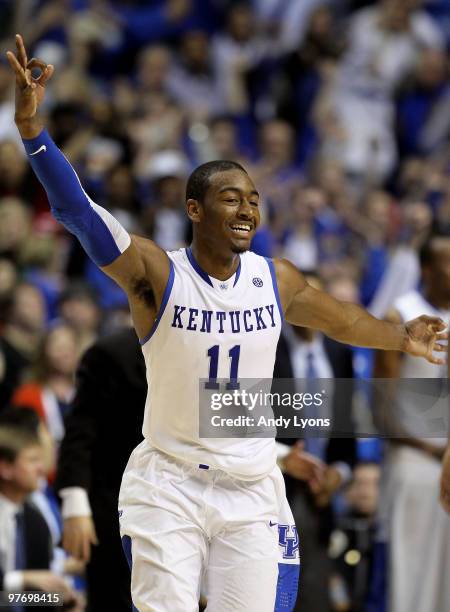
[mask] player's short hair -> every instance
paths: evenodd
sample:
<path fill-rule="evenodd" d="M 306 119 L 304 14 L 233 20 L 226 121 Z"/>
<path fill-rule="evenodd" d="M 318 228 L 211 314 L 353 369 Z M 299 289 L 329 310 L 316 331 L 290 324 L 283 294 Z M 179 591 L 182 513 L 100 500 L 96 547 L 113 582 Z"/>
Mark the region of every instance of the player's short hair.
<path fill-rule="evenodd" d="M 186 200 L 190 199 L 194 199 L 198 201 L 203 201 L 209 186 L 209 180 L 212 175 L 219 172 L 223 172 L 233 170 L 239 170 L 247 174 L 248 174 L 244 167 L 237 162 L 226 160 L 217 160 L 202 164 L 194 170 L 188 178 L 186 190 Z"/>

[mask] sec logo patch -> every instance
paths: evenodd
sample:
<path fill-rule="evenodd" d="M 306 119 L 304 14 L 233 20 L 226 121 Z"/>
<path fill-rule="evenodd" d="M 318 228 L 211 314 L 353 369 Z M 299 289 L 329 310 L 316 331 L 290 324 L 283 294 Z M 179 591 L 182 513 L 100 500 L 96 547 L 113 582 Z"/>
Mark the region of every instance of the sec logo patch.
<path fill-rule="evenodd" d="M 261 287 L 263 286 L 263 282 L 261 278 L 257 277 L 256 277 L 254 278 L 253 279 L 253 284 L 257 287 Z"/>

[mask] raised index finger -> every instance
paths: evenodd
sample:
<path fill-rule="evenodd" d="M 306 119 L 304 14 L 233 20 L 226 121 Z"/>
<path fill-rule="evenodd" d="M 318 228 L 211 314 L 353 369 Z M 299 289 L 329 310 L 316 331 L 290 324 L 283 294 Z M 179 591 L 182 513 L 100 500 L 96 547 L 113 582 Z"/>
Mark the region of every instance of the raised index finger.
<path fill-rule="evenodd" d="M 16 34 L 15 40 L 16 40 L 17 53 L 18 59 L 20 64 L 24 70 L 26 69 L 28 60 L 27 61 L 27 56 L 23 40 L 20 34 Z"/>

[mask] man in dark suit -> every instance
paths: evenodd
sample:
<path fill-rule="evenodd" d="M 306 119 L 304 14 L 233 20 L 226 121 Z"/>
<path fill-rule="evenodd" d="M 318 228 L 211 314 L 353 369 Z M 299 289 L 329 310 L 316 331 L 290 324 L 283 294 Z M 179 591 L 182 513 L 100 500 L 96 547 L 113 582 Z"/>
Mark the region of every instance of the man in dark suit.
<path fill-rule="evenodd" d="M 334 430 L 338 430 L 340 437 L 325 439 L 304 437 L 300 451 L 297 446 L 286 448 L 285 457 L 279 449 L 279 463 L 285 475 L 287 494 L 300 535 L 300 552 L 302 560 L 298 600 L 296 610 L 303 612 L 330 611 L 329 593 L 329 579 L 331 564 L 328 555 L 329 538 L 333 525 L 333 517 L 331 503 L 333 496 L 351 477 L 351 470 L 356 458 L 356 444 L 354 438 L 343 438 L 342 434 L 352 434 L 351 405 L 351 385 L 347 385 L 346 394 L 338 388 L 334 392 L 329 416 Z M 353 378 L 352 353 L 350 348 L 327 338 L 309 329 L 288 326 L 284 331 L 278 345 L 274 374 L 274 385 L 276 389 L 277 379 L 291 379 L 292 392 L 296 391 L 294 378 L 304 384 L 314 384 L 315 379 Z M 295 454 L 301 455 L 306 452 L 316 458 L 323 465 L 322 475 L 313 481 L 298 478 L 292 467 Z M 279 438 L 278 448 L 282 443 L 292 445 L 296 440 Z"/>
<path fill-rule="evenodd" d="M 119 529 L 117 502 L 122 475 L 132 451 L 142 439 L 141 429 L 147 388 L 144 361 L 134 329 L 128 328 L 100 340 L 83 355 L 77 374 L 77 388 L 72 411 L 66 422 L 66 433 L 61 447 L 56 484 L 63 501 L 62 511 L 64 520 L 63 545 L 67 552 L 87 562 L 88 610 L 97 612 L 101 610 L 129 611 L 131 607 L 129 568 L 122 550 Z"/>
<path fill-rule="evenodd" d="M 44 477 L 44 454 L 38 436 L 28 429 L 14 424 L 7 424 L 3 418 L 0 427 L 0 590 L 15 592 L 26 590 L 36 590 L 62 593 L 66 602 L 75 603 L 75 596 L 64 580 L 49 569 L 52 558 L 52 549 L 50 533 L 46 522 L 37 508 L 27 501 L 30 494 L 38 488 L 40 478 Z M 22 609 L 19 604 L 15 609 Z"/>

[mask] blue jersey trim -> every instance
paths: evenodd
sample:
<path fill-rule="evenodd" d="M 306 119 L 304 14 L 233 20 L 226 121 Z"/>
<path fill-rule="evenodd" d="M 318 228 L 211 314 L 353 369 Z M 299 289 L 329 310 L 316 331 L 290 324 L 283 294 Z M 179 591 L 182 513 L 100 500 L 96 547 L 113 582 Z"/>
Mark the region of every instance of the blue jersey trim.
<path fill-rule="evenodd" d="M 126 535 L 122 537 L 122 547 L 129 566 L 131 572 L 132 566 L 132 545 L 131 538 L 127 535 Z M 138 612 L 137 608 L 132 603 L 132 612 Z"/>
<path fill-rule="evenodd" d="M 189 246 L 187 249 L 186 247 L 186 254 L 190 263 L 194 269 L 204 281 L 212 287 L 213 287 L 213 284 L 209 276 L 199 265 L 195 259 L 191 250 Z"/>
<path fill-rule="evenodd" d="M 169 276 L 162 299 L 160 307 L 154 322 L 150 331 L 142 340 L 139 340 L 141 346 L 145 344 L 152 337 L 156 330 L 162 317 L 164 312 L 171 293 L 174 281 L 174 266 L 172 260 L 169 259 L 170 263 L 170 271 Z"/>
<path fill-rule="evenodd" d="M 280 315 L 282 323 L 284 320 L 284 315 L 281 304 L 276 276 L 275 268 L 273 262 L 273 260 L 269 258 L 265 258 L 269 268 L 272 280 L 272 284 Z"/>
<path fill-rule="evenodd" d="M 214 286 L 208 274 L 203 270 L 195 259 L 191 249 L 189 247 L 185 249 L 188 260 L 193 268 L 206 283 L 212 287 Z M 241 273 L 241 260 L 239 257 L 239 262 L 238 267 L 236 271 L 233 286 L 234 287 L 237 283 Z"/>
<path fill-rule="evenodd" d="M 278 563 L 278 575 L 276 597 L 274 612 L 293 612 L 297 599 L 300 568 L 300 564 L 294 564 Z"/>

